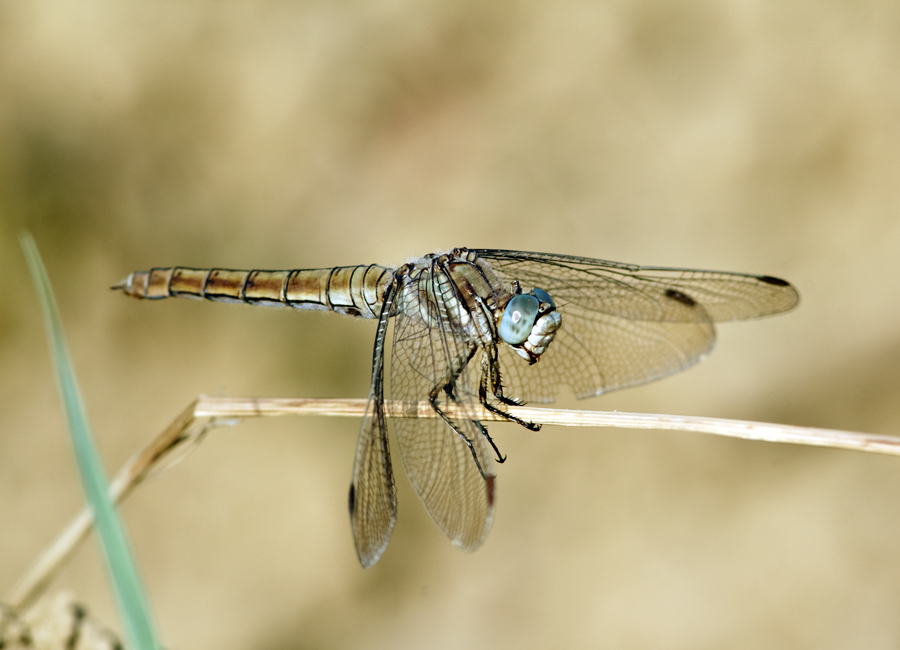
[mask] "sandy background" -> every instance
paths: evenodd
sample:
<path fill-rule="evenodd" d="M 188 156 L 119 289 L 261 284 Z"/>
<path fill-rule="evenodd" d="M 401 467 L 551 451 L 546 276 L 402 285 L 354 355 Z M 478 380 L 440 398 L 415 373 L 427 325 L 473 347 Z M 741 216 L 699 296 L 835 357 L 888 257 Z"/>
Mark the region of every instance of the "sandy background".
<path fill-rule="evenodd" d="M 900 434 L 900 4 L 888 2 L 408 2 L 61 2 L 0 4 L 0 594 L 12 583 L 81 503 L 36 302 L 15 237 L 19 227 L 32 229 L 49 266 L 98 441 L 110 471 L 159 431 L 197 394 L 287 397 L 366 396 L 374 324 L 342 317 L 185 302 L 137 303 L 106 290 L 130 271 L 160 265 L 290 268 L 378 262 L 389 264 L 456 245 L 562 252 L 638 263 L 761 272 L 786 277 L 800 287 L 802 306 L 788 316 L 722 327 L 718 350 L 698 368 L 666 381 L 589 401 L 588 408 L 698 414 Z M 900 638 L 900 459 L 713 438 L 698 434 L 493 427 L 508 462 L 500 469 L 496 523 L 484 548 L 469 556 L 450 547 L 401 478 L 399 523 L 383 561 L 367 572 L 357 566 L 345 508 L 358 421 L 296 418 L 250 423 L 218 433 L 174 471 L 144 486 L 123 508 L 163 638 L 171 648 L 897 648 Z M 85 546 L 59 581 L 113 626 L 115 616 L 94 543 Z"/>

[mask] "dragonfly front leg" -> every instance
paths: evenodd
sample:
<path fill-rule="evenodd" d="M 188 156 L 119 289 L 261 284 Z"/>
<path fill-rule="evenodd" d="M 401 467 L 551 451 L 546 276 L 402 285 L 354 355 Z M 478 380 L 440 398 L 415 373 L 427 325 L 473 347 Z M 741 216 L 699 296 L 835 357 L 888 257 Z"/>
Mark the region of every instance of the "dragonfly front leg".
<path fill-rule="evenodd" d="M 499 360 L 496 345 L 486 347 L 479 389 L 479 399 L 482 405 L 489 411 L 509 421 L 514 422 L 532 431 L 537 431 L 541 430 L 541 425 L 521 419 L 494 405 L 488 399 L 488 393 L 492 394 L 500 402 L 507 405 L 516 406 L 524 404 L 522 400 L 506 397 L 503 392 Z"/>
<path fill-rule="evenodd" d="M 478 469 L 483 478 L 487 480 L 489 475 L 485 473 L 475 443 L 464 431 L 457 419 L 451 417 L 440 407 L 439 400 L 443 392 L 452 403 L 462 405 L 456 394 L 456 386 L 458 378 L 476 353 L 477 349 L 476 345 L 470 345 L 469 349 L 464 354 L 457 357 L 450 366 L 443 377 L 434 385 L 429 393 L 429 402 L 436 413 L 447 423 L 469 448 Z M 463 415 L 462 419 L 471 423 L 478 431 L 488 441 L 495 453 L 497 462 L 503 463 L 506 459 L 499 451 L 489 434 L 485 426 L 479 421 L 473 418 L 467 420 Z"/>

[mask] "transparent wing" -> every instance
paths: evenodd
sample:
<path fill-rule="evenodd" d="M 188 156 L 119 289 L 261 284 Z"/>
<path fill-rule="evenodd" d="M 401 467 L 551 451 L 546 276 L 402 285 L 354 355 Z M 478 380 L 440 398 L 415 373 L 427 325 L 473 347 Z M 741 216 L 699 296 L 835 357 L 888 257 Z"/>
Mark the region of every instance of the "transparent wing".
<path fill-rule="evenodd" d="M 551 402 L 561 385 L 570 385 L 579 398 L 664 377 L 693 365 L 712 349 L 716 337 L 712 322 L 753 318 L 787 311 L 798 303 L 798 294 L 790 284 L 777 278 L 735 273 L 636 266 L 572 256 L 497 250 L 475 250 L 505 282 L 517 280 L 525 291 L 537 286 L 551 294 L 562 317 L 562 326 L 540 362 L 531 367 L 505 346 L 501 346 L 501 362 L 507 394 L 536 402 Z"/>
<path fill-rule="evenodd" d="M 397 284 L 392 284 L 387 291 L 377 330 L 373 362 L 372 379 L 366 412 L 359 434 L 349 497 L 349 505 L 353 537 L 359 560 L 363 567 L 369 567 L 376 563 L 386 548 L 396 521 L 397 507 L 396 490 L 392 471 L 383 396 L 384 392 L 383 374 L 386 333 Z"/>
<path fill-rule="evenodd" d="M 479 471 L 469 446 L 446 420 L 439 418 L 392 418 L 406 471 L 412 484 L 434 520 L 454 544 L 468 551 L 478 548 L 486 537 L 492 521 L 494 497 L 494 468 L 489 446 L 474 415 L 472 387 L 479 371 L 481 351 L 460 332 L 451 331 L 451 327 L 430 327 L 425 323 L 448 322 L 444 310 L 423 298 L 426 288 L 423 283 L 436 282 L 432 271 L 424 271 L 404 286 L 397 302 L 394 326 L 394 344 L 392 349 L 390 393 L 392 399 L 412 404 L 435 396 L 436 405 L 472 444 L 485 476 Z"/>

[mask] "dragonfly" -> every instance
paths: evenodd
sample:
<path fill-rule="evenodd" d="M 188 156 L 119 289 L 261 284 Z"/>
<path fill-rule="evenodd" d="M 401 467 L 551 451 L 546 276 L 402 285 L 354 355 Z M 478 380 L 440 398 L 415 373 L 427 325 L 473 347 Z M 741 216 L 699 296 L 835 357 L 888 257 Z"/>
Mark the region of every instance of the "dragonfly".
<path fill-rule="evenodd" d="M 492 525 L 496 492 L 496 464 L 505 460 L 479 417 L 485 411 L 533 431 L 541 426 L 517 417 L 507 408 L 529 402 L 550 403 L 566 386 L 580 399 L 658 379 L 693 366 L 714 348 L 716 322 L 748 319 L 785 312 L 796 306 L 800 296 L 788 281 L 766 275 L 634 265 L 568 255 L 505 250 L 456 248 L 447 252 L 426 255 L 396 267 L 364 265 L 288 270 L 242 270 L 171 267 L 133 273 L 113 288 L 140 299 L 179 297 L 329 311 L 377 320 L 368 402 L 358 439 L 349 494 L 351 528 L 358 558 L 363 567 L 375 565 L 387 547 L 397 516 L 397 496 L 388 438 L 388 421 L 392 424 L 407 476 L 432 518 L 456 547 L 472 552 L 483 543 Z M 436 418 L 390 418 L 385 401 L 410 405 L 427 402 Z M 389 351 L 389 374 L 384 371 Z"/>

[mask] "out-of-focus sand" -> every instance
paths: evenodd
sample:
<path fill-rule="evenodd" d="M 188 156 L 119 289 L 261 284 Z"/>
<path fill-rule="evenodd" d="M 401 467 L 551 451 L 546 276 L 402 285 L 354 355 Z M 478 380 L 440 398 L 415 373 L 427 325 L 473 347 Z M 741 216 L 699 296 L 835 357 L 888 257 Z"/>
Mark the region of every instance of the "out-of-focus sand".
<path fill-rule="evenodd" d="M 51 273 L 97 438 L 110 471 L 164 427 L 197 394 L 301 397 L 366 396 L 374 323 L 329 315 L 186 302 L 138 303 L 106 290 L 132 270 L 164 265 L 294 268 L 375 262 L 390 263 L 456 245 L 562 252 L 638 263 L 761 272 L 786 277 L 800 287 L 802 306 L 789 316 L 721 327 L 718 351 L 694 370 L 659 383 L 582 403 L 589 408 L 697 414 L 900 434 L 900 5 L 887 2 L 650 2 L 472 3 L 162 2 L 133 5 L 85 1 L 0 5 L 0 593 L 9 587 L 81 503 L 37 305 L 15 237 L 21 226 L 34 232 Z M 400 518 L 389 549 L 374 570 L 359 569 L 351 541 L 345 501 L 358 421 L 298 418 L 254 422 L 216 433 L 183 464 L 139 490 L 123 509 L 167 648 L 260 648 L 897 648 L 900 638 L 900 459 L 718 439 L 693 434 L 495 426 L 495 439 L 510 459 L 500 470 L 495 528 L 482 550 L 467 556 L 449 546 L 400 477 Z M 115 615 L 93 541 L 59 580 L 113 626 Z"/>

